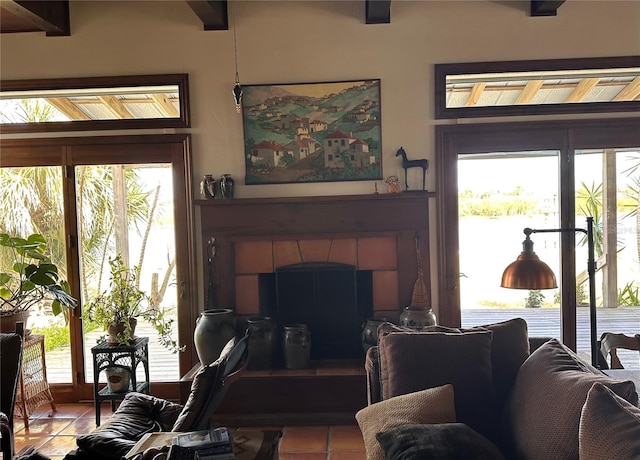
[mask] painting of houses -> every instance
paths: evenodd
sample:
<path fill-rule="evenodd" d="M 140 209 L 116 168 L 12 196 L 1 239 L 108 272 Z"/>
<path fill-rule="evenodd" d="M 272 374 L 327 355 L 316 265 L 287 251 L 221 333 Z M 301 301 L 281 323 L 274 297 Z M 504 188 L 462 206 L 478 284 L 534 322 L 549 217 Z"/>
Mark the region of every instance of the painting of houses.
<path fill-rule="evenodd" d="M 371 180 L 382 179 L 381 158 L 380 80 L 359 80 L 345 82 L 267 85 L 248 85 L 243 87 L 243 123 L 246 172 L 245 181 L 246 185 L 257 184 Z"/>

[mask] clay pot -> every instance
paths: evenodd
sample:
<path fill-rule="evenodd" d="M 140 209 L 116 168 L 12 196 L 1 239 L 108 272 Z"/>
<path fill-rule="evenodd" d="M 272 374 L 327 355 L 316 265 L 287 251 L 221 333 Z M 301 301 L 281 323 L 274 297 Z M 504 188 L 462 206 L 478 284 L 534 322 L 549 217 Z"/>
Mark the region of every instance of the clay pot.
<path fill-rule="evenodd" d="M 131 337 L 127 340 L 121 340 L 122 338 L 121 334 L 125 333 L 126 327 L 123 322 L 115 324 L 109 324 L 107 331 L 109 337 L 107 341 L 110 344 L 124 344 L 128 345 L 136 339 L 135 334 L 135 329 L 137 325 L 137 320 L 134 316 L 128 319 L 131 331 Z M 118 337 L 120 334 L 120 338 Z"/>
<path fill-rule="evenodd" d="M 283 346 L 285 358 L 285 365 L 287 369 L 304 369 L 309 367 L 310 359 L 310 333 L 306 324 L 293 324 L 284 326 Z"/>
<path fill-rule="evenodd" d="M 248 368 L 255 370 L 264 370 L 272 368 L 272 360 L 274 351 L 275 337 L 275 325 L 269 317 L 254 316 L 247 319 L 247 328 L 249 332 L 248 346 L 249 354 Z"/>
<path fill-rule="evenodd" d="M 212 309 L 203 311 L 196 321 L 196 326 L 194 332 L 194 343 L 198 357 L 202 365 L 205 366 L 217 360 L 223 348 L 235 335 L 235 320 L 233 310 L 229 309 Z"/>
<path fill-rule="evenodd" d="M 437 319 L 431 308 L 421 307 L 414 307 L 406 306 L 400 316 L 400 325 L 420 330 L 427 326 L 437 325 Z"/>

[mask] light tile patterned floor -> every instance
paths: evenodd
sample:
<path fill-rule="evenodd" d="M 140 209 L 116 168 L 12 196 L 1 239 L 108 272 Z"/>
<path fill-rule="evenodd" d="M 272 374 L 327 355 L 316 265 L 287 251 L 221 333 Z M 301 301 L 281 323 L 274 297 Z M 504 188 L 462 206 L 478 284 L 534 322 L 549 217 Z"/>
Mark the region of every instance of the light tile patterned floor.
<path fill-rule="evenodd" d="M 29 430 L 25 430 L 23 422 L 18 419 L 14 420 L 16 452 L 19 452 L 29 446 L 34 446 L 38 451 L 54 460 L 61 460 L 67 452 L 75 448 L 75 436 L 91 432 L 95 427 L 95 412 L 92 404 L 58 404 L 55 413 L 48 407 L 43 406 L 32 415 L 29 422 Z M 362 436 L 358 427 L 354 425 L 316 426 L 256 427 L 260 429 L 283 429 L 283 437 L 280 444 L 280 460 L 365 460 L 366 456 Z M 105 420 L 112 414 L 109 405 L 105 404 L 100 411 Z M 248 427 L 241 429 L 252 429 Z"/>

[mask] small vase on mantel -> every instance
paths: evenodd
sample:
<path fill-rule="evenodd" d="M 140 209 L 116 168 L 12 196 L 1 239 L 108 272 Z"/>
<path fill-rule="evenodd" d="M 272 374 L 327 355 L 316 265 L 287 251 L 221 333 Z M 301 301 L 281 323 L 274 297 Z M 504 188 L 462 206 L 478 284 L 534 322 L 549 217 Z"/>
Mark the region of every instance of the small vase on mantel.
<path fill-rule="evenodd" d="M 362 339 L 362 343 L 365 354 L 369 348 L 373 347 L 378 345 L 378 326 L 385 322 L 389 322 L 389 319 L 385 318 L 370 318 L 363 324 Z"/>
<path fill-rule="evenodd" d="M 220 180 L 220 187 L 222 198 L 226 198 L 229 199 L 234 197 L 234 180 L 230 174 L 223 174 Z"/>

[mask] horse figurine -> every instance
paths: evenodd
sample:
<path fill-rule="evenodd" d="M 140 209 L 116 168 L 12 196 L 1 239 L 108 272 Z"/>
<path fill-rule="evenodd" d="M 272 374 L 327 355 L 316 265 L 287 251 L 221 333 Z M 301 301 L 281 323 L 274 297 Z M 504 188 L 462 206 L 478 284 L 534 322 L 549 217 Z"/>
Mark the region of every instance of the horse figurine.
<path fill-rule="evenodd" d="M 406 152 L 402 147 L 396 152 L 396 157 L 401 156 L 402 158 L 402 166 L 404 170 L 405 182 L 405 190 L 408 190 L 407 175 L 407 169 L 411 168 L 418 167 L 422 168 L 423 172 L 423 184 L 422 189 L 426 191 L 426 175 L 428 168 L 428 159 L 408 160 L 407 157 Z"/>

